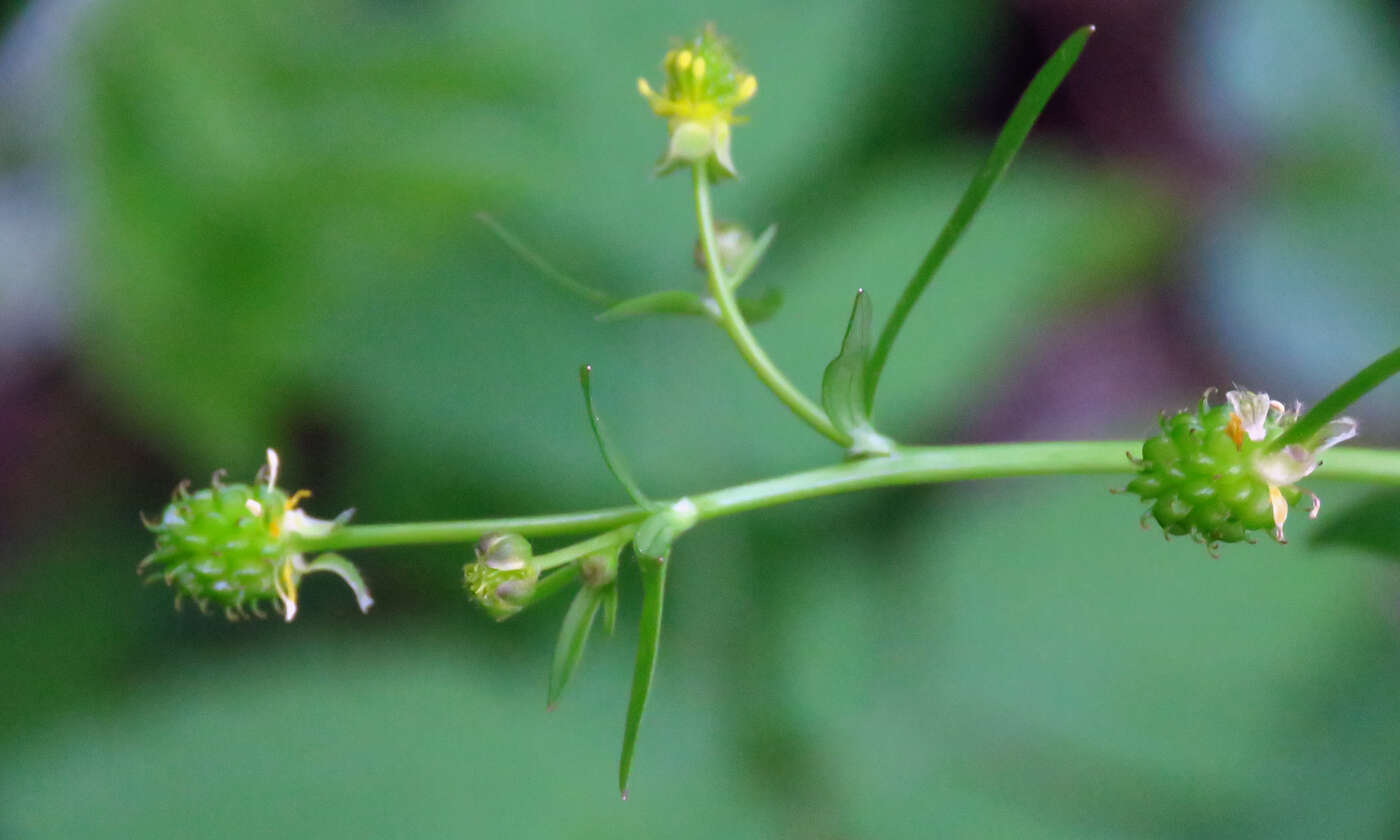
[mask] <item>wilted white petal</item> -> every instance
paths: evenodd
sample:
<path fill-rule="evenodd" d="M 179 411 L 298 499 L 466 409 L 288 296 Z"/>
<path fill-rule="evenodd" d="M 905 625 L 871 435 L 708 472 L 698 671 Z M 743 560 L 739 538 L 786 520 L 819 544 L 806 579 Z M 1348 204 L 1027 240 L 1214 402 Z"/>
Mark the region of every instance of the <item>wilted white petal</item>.
<path fill-rule="evenodd" d="M 1328 422 L 1314 435 L 1311 447 L 1313 454 L 1316 455 L 1340 443 L 1355 437 L 1358 433 L 1358 424 L 1354 419 L 1347 417 L 1341 417 Z"/>
<path fill-rule="evenodd" d="M 1267 484 L 1275 486 L 1288 486 L 1294 484 L 1311 473 L 1317 466 L 1316 458 L 1305 447 L 1295 444 L 1284 447 L 1279 451 L 1260 455 L 1254 462 L 1256 472 Z"/>
<path fill-rule="evenodd" d="M 1226 393 L 1226 398 L 1232 410 L 1240 419 L 1242 428 L 1251 441 L 1262 441 L 1265 436 L 1265 425 L 1270 408 L 1270 401 L 1267 393 L 1256 393 L 1244 390 L 1233 390 Z"/>

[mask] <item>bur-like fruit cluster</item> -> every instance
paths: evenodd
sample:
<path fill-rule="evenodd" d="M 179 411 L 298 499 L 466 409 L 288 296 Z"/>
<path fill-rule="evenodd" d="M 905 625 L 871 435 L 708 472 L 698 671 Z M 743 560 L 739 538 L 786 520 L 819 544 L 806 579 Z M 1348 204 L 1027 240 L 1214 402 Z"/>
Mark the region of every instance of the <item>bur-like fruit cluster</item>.
<path fill-rule="evenodd" d="M 1256 460 L 1285 428 L 1289 415 L 1279 412 L 1261 423 L 1262 433 L 1257 441 L 1243 430 L 1240 418 L 1229 405 L 1209 406 L 1208 397 L 1203 397 L 1197 409 L 1159 418 L 1161 433 L 1144 441 L 1138 475 L 1125 488 L 1152 505 L 1143 518 L 1152 517 L 1167 535 L 1189 535 L 1208 544 L 1245 541 L 1253 531 L 1272 531 L 1281 536 L 1281 523 L 1276 516 L 1273 490 L 1288 505 L 1298 504 L 1305 492 L 1293 485 L 1273 487 L 1255 468 Z"/>
<path fill-rule="evenodd" d="M 206 612 L 219 608 L 231 621 L 251 615 L 265 617 L 264 606 L 270 605 L 290 622 L 296 615 L 299 582 L 306 574 L 325 571 L 336 574 L 353 590 L 362 612 L 374 603 L 356 568 L 339 555 L 325 554 L 307 563 L 298 539 L 325 536 L 338 527 L 350 512 L 332 521 L 314 519 L 296 507 L 306 490 L 290 495 L 276 486 L 277 454 L 269 449 L 268 462 L 254 484 L 224 483 L 216 472 L 209 487 L 190 493 L 187 483 L 180 485 L 157 521 L 145 524 L 155 535 L 155 550 L 141 561 L 137 571 L 175 588 L 177 608 L 187 597 Z"/>

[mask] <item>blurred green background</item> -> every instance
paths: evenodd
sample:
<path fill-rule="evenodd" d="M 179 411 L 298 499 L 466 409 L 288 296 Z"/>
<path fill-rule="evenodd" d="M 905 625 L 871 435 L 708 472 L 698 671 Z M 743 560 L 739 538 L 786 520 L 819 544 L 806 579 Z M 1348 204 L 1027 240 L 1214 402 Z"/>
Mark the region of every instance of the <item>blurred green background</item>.
<path fill-rule="evenodd" d="M 881 392 L 881 427 L 901 439 L 927 442 L 1144 436 L 1156 412 L 1233 381 L 1306 402 L 1393 345 L 1400 325 L 1400 5 L 1359 0 L 718 2 L 699 5 L 408 0 L 11 0 L 0 12 L 0 837 L 714 837 L 1400 837 L 1400 577 L 1393 562 L 1400 499 L 1316 482 L 1327 502 L 1322 522 L 1289 521 L 1290 546 L 1227 547 L 1221 559 L 1137 529 L 1138 507 L 1103 478 L 1065 478 L 879 492 L 746 515 L 689 535 L 676 556 L 659 670 L 626 804 L 613 788 L 638 594 L 631 576 L 617 638 L 597 636 L 560 709 L 544 712 L 547 668 L 563 602 L 497 626 L 469 606 L 459 588 L 466 547 L 356 553 L 379 602 L 366 618 L 334 581 L 311 577 L 298 621 L 236 624 L 171 610 L 171 593 L 132 574 L 149 545 L 136 512 L 158 512 L 175 482 L 223 467 L 247 480 L 270 444 L 282 451 L 287 485 L 316 490 L 308 510 L 326 517 L 353 505 L 361 522 L 530 513 L 624 502 L 593 448 L 573 372 L 592 362 L 596 398 L 645 487 L 662 497 L 829 462 L 835 454 L 752 380 L 723 335 L 697 320 L 603 323 L 514 258 L 471 217 L 487 209 L 575 275 L 620 294 L 698 286 L 686 179 L 649 177 L 664 136 L 632 85 L 657 70 L 668 40 L 712 19 L 734 39 L 761 86 L 734 143 L 742 180 L 716 192 L 721 216 L 782 231 L 753 288 L 781 288 L 787 304 L 758 336 L 809 394 L 838 343 L 853 289 L 865 286 L 883 316 L 1036 67 L 1074 27 L 1092 21 L 1100 33 L 906 329 Z M 1369 445 L 1400 445 L 1400 389 L 1390 383 L 1355 407 Z M 1381 538 L 1325 526 L 1363 498 Z"/>

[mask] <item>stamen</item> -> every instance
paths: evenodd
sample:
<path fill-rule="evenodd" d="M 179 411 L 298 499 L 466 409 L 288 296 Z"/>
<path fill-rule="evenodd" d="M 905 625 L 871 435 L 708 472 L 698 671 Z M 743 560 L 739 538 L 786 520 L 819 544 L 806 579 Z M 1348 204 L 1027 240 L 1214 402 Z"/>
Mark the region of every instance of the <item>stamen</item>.
<path fill-rule="evenodd" d="M 311 491 L 307 489 L 299 489 L 289 498 L 285 504 L 285 510 L 289 511 L 294 509 L 301 499 L 312 497 Z"/>
<path fill-rule="evenodd" d="M 1244 432 L 1242 420 L 1237 413 L 1232 412 L 1226 427 L 1226 433 L 1232 439 L 1238 451 L 1242 448 L 1242 444 L 1244 437 Z"/>
<path fill-rule="evenodd" d="M 271 448 L 266 450 L 268 472 L 267 479 L 267 485 L 270 490 L 275 487 L 280 463 L 279 455 Z"/>

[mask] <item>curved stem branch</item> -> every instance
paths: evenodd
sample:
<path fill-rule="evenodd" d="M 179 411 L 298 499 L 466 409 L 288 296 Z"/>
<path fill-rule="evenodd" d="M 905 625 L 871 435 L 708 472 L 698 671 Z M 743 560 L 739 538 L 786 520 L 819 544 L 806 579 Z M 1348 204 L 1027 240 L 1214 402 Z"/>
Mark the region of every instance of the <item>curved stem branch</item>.
<path fill-rule="evenodd" d="M 1392 376 L 1400 372 L 1400 346 L 1381 357 L 1339 386 L 1326 396 L 1271 444 L 1272 449 L 1277 450 L 1289 444 L 1303 442 L 1321 430 L 1324 425 L 1362 396 Z"/>
<path fill-rule="evenodd" d="M 759 345 L 740 312 L 731 285 L 724 274 L 717 247 L 709 188 L 709 178 L 703 162 L 692 165 L 696 213 L 707 270 L 708 288 L 720 312 L 720 324 L 730 336 L 745 360 L 763 382 L 790 410 L 820 433 L 845 449 L 852 444 L 851 438 L 836 428 L 823 410 L 799 391 L 776 366 Z"/>

